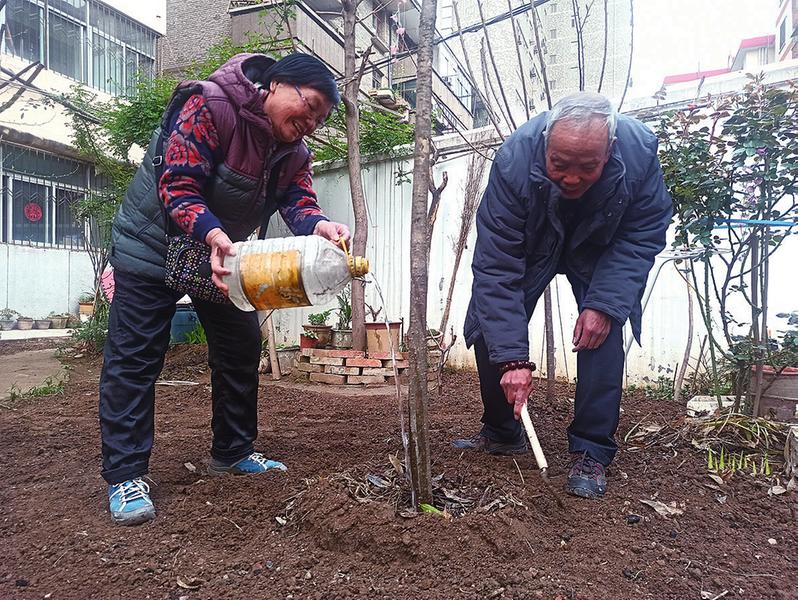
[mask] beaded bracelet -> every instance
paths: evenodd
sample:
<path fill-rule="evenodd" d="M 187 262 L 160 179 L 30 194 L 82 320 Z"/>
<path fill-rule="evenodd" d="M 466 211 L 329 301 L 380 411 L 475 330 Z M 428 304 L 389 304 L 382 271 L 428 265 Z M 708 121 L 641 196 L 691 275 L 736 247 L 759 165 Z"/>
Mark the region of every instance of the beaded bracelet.
<path fill-rule="evenodd" d="M 519 369 L 528 369 L 531 371 L 535 371 L 536 367 L 535 363 L 527 360 L 518 360 L 516 361 L 511 361 L 505 362 L 499 365 L 499 370 L 501 375 L 505 374 L 507 371 Z"/>

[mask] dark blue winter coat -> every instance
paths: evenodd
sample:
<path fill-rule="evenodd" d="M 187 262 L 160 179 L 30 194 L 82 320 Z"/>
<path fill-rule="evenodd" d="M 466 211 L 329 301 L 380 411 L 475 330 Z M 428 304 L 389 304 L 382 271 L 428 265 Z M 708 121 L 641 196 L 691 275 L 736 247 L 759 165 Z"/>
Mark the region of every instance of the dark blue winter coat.
<path fill-rule="evenodd" d="M 523 125 L 506 140 L 495 157 L 486 190 L 476 216 L 477 238 L 472 265 L 473 277 L 472 296 L 464 327 L 466 343 L 471 346 L 481 335 L 485 340 L 492 363 L 529 359 L 528 324 L 538 299 L 558 270 L 589 284 L 589 289 L 581 309 L 590 308 L 604 312 L 621 324 L 630 320 L 634 336 L 639 342 L 642 309 L 640 304 L 648 274 L 658 253 L 665 247 L 667 229 L 672 217 L 672 201 L 665 188 L 657 154 L 657 139 L 647 127 L 632 118 L 619 115 L 615 144 L 601 177 L 578 202 L 580 217 L 567 240 L 559 215 L 560 190 L 546 175 L 544 132 L 547 116 L 544 112 Z"/>

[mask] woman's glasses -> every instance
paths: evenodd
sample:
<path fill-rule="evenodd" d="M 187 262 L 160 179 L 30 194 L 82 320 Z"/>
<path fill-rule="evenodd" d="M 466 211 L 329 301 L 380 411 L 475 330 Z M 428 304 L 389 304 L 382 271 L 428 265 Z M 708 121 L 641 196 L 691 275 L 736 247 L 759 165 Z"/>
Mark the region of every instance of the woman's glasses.
<path fill-rule="evenodd" d="M 303 93 L 298 85 L 294 85 L 294 88 L 303 102 L 310 115 L 314 117 L 315 128 L 317 129 L 322 127 L 325 125 L 328 115 L 326 115 L 319 117 L 315 116 L 316 112 L 313 108 L 308 100 Z"/>

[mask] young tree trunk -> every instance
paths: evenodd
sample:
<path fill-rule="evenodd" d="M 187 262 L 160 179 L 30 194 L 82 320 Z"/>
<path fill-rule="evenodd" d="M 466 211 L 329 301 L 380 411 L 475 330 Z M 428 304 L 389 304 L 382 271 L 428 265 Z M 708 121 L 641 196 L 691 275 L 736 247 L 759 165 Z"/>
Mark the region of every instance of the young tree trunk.
<path fill-rule="evenodd" d="M 556 352 L 553 319 L 553 305 L 551 295 L 551 284 L 544 290 L 544 307 L 545 329 L 546 351 L 546 367 L 547 387 L 546 398 L 549 403 L 554 402 L 556 390 L 555 388 L 556 378 Z"/>
<path fill-rule="evenodd" d="M 368 222 L 365 197 L 361 175 L 361 157 L 359 131 L 360 117 L 358 103 L 358 91 L 366 59 L 364 55 L 362 68 L 357 69 L 356 41 L 355 30 L 357 18 L 357 10 L 360 0 L 342 0 L 344 29 L 345 81 L 343 100 L 346 111 L 346 133 L 348 149 L 348 170 L 354 218 L 354 229 L 351 247 L 352 254 L 365 257 L 368 237 Z M 353 349 L 362 351 L 366 349 L 365 310 L 365 286 L 363 281 L 352 281 L 352 315 Z"/>
<path fill-rule="evenodd" d="M 408 398 L 410 418 L 410 468 L 413 497 L 415 505 L 432 502 L 432 493 L 429 452 L 427 412 L 428 393 L 427 370 L 426 316 L 428 277 L 427 244 L 428 210 L 428 196 L 430 184 L 433 37 L 436 13 L 436 0 L 424 0 L 422 4 L 419 31 L 415 144 L 411 220 L 411 258 L 410 324 L 408 332 L 410 375 Z"/>

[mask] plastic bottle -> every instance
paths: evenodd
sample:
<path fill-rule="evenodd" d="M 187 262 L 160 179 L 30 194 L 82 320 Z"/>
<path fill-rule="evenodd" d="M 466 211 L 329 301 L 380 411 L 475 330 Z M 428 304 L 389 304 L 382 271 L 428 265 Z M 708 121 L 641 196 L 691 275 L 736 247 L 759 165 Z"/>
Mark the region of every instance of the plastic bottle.
<path fill-rule="evenodd" d="M 222 279 L 229 288 L 229 297 L 233 304 L 244 311 L 263 310 L 325 304 L 334 300 L 336 295 L 354 278 L 366 274 L 369 268 L 368 261 L 362 257 L 353 257 L 326 239 L 315 235 L 245 241 L 235 243 L 236 256 L 225 258 L 225 267 L 231 270 L 231 274 Z"/>

